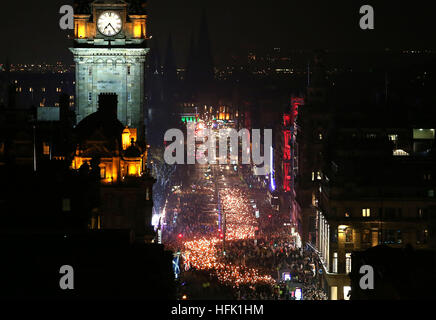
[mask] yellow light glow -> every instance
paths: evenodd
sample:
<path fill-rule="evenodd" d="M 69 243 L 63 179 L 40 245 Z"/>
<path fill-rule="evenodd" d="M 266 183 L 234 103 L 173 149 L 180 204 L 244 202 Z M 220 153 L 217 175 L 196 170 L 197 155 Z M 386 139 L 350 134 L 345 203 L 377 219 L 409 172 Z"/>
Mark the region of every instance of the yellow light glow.
<path fill-rule="evenodd" d="M 134 37 L 137 38 L 142 38 L 142 24 L 138 23 L 134 25 Z"/>
<path fill-rule="evenodd" d="M 346 225 L 339 225 L 338 228 L 339 231 L 345 231 L 343 230 L 347 229 L 348 226 Z"/>
<path fill-rule="evenodd" d="M 138 176 L 139 174 L 139 166 L 137 165 L 130 164 L 128 167 L 128 174 L 131 176 Z"/>
<path fill-rule="evenodd" d="M 126 150 L 130 144 L 130 132 L 127 128 L 123 131 L 122 136 L 122 140 L 123 150 Z"/>
<path fill-rule="evenodd" d="M 85 38 L 86 36 L 86 34 L 85 25 L 80 23 L 76 26 L 78 27 L 77 33 L 77 37 L 80 38 Z"/>

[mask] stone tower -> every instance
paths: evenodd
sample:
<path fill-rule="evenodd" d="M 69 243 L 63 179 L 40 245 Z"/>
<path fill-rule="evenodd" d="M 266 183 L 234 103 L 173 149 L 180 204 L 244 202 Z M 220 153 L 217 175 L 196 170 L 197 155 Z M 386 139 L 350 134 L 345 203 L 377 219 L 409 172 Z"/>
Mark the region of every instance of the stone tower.
<path fill-rule="evenodd" d="M 144 1 L 97 0 L 90 3 L 82 4 L 75 9 L 75 24 L 74 47 L 70 49 L 73 54 L 76 65 L 76 104 L 77 123 L 98 110 L 98 96 L 103 93 L 116 93 L 118 102 L 117 116 L 122 125 L 137 129 L 139 143 L 145 140 L 144 112 L 145 108 L 145 59 L 149 50 L 146 45 L 147 36 L 146 27 L 147 18 Z"/>

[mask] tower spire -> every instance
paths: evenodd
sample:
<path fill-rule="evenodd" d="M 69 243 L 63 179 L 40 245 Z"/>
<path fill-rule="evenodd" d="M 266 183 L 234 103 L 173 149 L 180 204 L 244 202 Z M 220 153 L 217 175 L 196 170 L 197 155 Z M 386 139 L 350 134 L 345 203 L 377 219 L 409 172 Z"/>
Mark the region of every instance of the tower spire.
<path fill-rule="evenodd" d="M 202 15 L 199 33 L 198 47 L 198 51 L 199 81 L 206 84 L 212 82 L 214 78 L 214 67 L 213 60 L 211 52 L 211 47 L 210 43 L 208 26 L 206 12 L 207 11 L 203 10 Z"/>
<path fill-rule="evenodd" d="M 163 70 L 164 94 L 166 99 L 171 99 L 174 93 L 175 89 L 177 85 L 177 70 L 176 65 L 174 60 L 174 56 L 172 40 L 172 36 L 173 35 L 169 34 L 166 52 L 164 65 Z"/>

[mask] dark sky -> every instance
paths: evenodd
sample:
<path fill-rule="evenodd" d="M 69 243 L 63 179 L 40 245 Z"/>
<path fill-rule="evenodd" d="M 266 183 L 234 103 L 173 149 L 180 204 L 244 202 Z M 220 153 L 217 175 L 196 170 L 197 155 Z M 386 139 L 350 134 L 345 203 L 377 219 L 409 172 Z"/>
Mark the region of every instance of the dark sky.
<path fill-rule="evenodd" d="M 198 31 L 202 9 L 206 11 L 208 18 L 212 48 L 215 55 L 222 57 L 246 52 L 250 48 L 262 49 L 275 47 L 303 49 L 364 50 L 426 48 L 435 48 L 436 25 L 434 21 L 434 13 L 428 0 L 413 0 L 407 6 L 393 0 L 265 0 L 261 1 L 253 0 L 149 0 L 148 7 L 150 33 L 159 40 L 160 47 L 165 48 L 169 32 L 173 35 L 176 58 L 179 64 L 184 65 L 191 32 Z M 13 1 L 1 0 L 0 25 L 2 37 L 0 44 L 0 58 L 2 62 L 9 55 L 11 63 L 27 63 L 64 61 L 71 62 L 71 55 L 67 49 L 70 43 L 66 38 L 68 31 L 62 31 L 58 26 L 60 15 L 58 11 L 62 4 L 71 4 L 73 0 L 48 0 L 44 1 L 26 0 Z M 373 5 L 375 12 L 375 31 L 363 31 L 358 27 L 360 6 L 365 4 Z"/>

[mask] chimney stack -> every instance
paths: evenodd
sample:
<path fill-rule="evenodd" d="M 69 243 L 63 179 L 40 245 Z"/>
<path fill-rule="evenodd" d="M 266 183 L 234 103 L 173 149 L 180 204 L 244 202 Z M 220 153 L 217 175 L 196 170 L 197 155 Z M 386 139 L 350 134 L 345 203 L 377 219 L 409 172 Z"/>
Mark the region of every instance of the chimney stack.
<path fill-rule="evenodd" d="M 113 93 L 101 93 L 100 95 L 99 93 L 98 106 L 98 111 L 104 113 L 108 118 L 112 118 L 117 119 L 117 109 L 118 99 L 117 94 Z"/>

